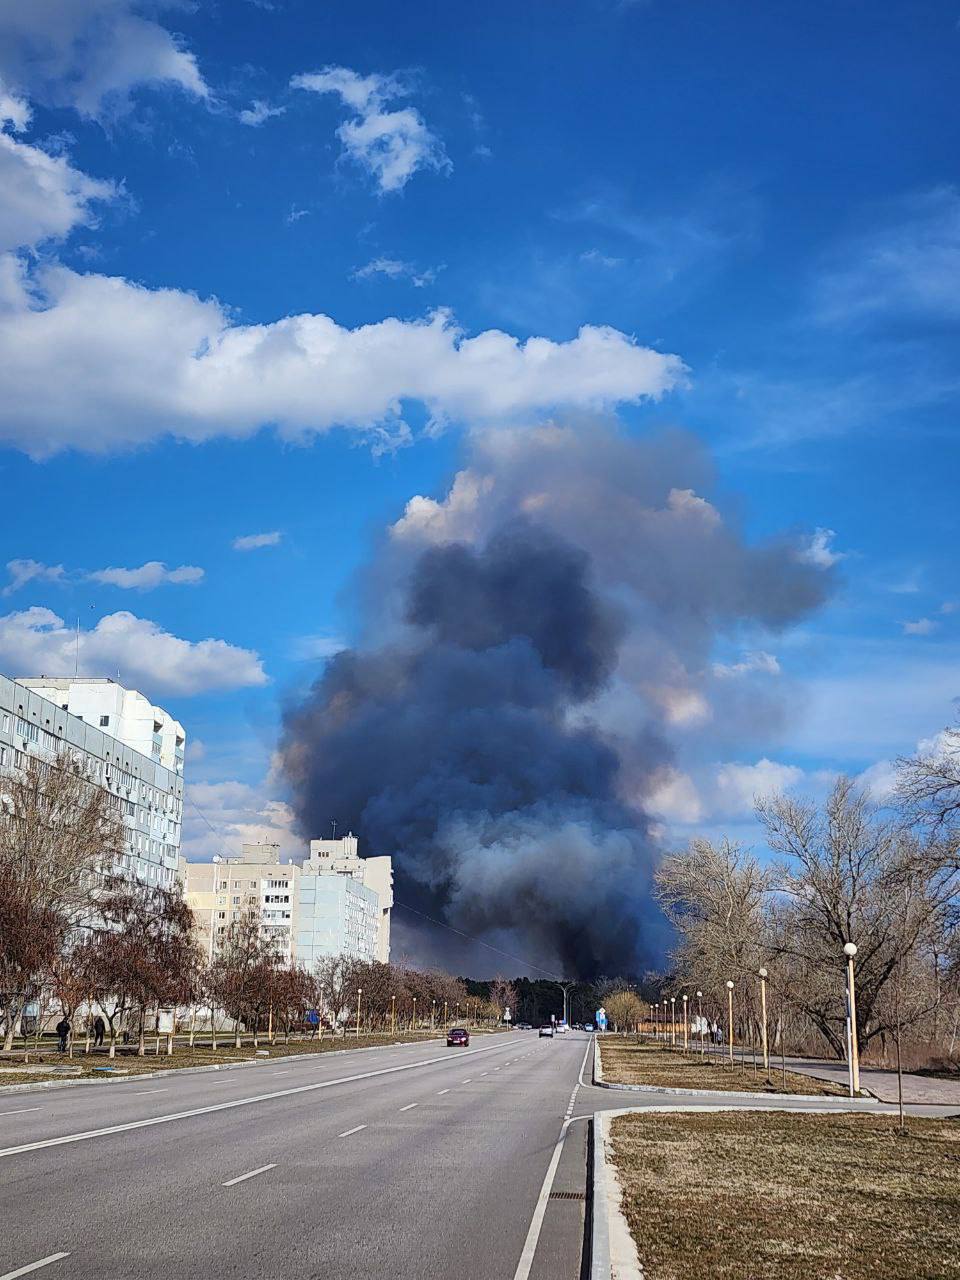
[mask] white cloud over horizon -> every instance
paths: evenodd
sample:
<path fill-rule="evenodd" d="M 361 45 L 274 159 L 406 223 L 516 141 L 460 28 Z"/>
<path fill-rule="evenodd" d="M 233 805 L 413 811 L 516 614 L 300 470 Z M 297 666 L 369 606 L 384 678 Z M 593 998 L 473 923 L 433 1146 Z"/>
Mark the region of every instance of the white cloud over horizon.
<path fill-rule="evenodd" d="M 121 278 L 78 273 L 62 265 L 42 265 L 33 272 L 10 254 L 0 260 L 0 442 L 40 459 L 69 448 L 98 453 L 144 445 L 165 436 L 198 443 L 215 437 L 244 438 L 270 423 L 284 439 L 305 442 L 314 434 L 339 426 L 365 433 L 410 433 L 401 415 L 405 399 L 423 404 L 433 421 L 473 424 L 513 417 L 522 419 L 563 407 L 599 411 L 661 395 L 684 382 L 687 369 L 678 357 L 640 346 L 628 335 L 611 327 L 585 325 L 567 342 L 532 336 L 524 341 L 497 329 L 467 337 L 445 310 L 419 320 L 388 319 L 349 330 L 323 314 L 298 314 L 265 324 L 238 324 L 223 304 L 176 289 L 148 289 Z"/>
<path fill-rule="evenodd" d="M 161 561 L 150 561 L 137 568 L 110 567 L 93 571 L 86 576 L 92 580 L 123 589 L 147 591 L 163 585 L 195 585 L 200 583 L 205 575 L 203 569 L 197 566 L 185 565 L 170 569 Z"/>
<path fill-rule="evenodd" d="M 195 56 L 183 47 L 179 39 L 154 19 L 159 13 L 182 7 L 177 0 L 51 0 L 0 0 L 0 75 L 13 93 L 51 106 L 72 107 L 84 118 L 105 119 L 129 109 L 131 93 L 142 86 L 171 85 L 203 101 L 211 93 L 201 74 Z"/>
<path fill-rule="evenodd" d="M 77 631 L 49 608 L 34 607 L 0 616 L 0 668 L 16 677 L 26 675 L 63 675 L 78 670 L 81 675 L 95 677 L 118 674 L 123 682 L 136 686 L 150 696 L 169 694 L 185 696 L 215 691 L 264 685 L 268 679 L 258 654 L 219 639 L 187 640 L 171 634 L 153 622 L 123 610 L 101 618 L 93 628 Z"/>
<path fill-rule="evenodd" d="M 63 565 L 49 566 L 33 559 L 24 558 L 8 561 L 6 567 L 11 578 L 0 594 L 7 596 L 13 594 L 31 581 L 45 581 L 59 583 L 64 581 L 66 572 Z"/>
<path fill-rule="evenodd" d="M 279 531 L 272 531 L 255 534 L 238 536 L 234 538 L 231 545 L 234 550 L 243 552 L 277 545 L 281 542 L 283 534 Z"/>
<path fill-rule="evenodd" d="M 389 110 L 386 104 L 409 95 L 411 89 L 398 76 L 374 74 L 363 76 L 345 67 L 331 65 L 314 72 L 295 75 L 290 82 L 291 87 L 321 94 L 334 93 L 354 115 L 338 128 L 337 135 L 343 145 L 345 154 L 373 178 L 382 194 L 400 192 L 418 169 L 448 172 L 453 168 L 441 141 L 429 128 L 420 112 L 409 106 Z"/>
<path fill-rule="evenodd" d="M 209 782 L 188 780 L 185 784 L 182 851 L 189 862 L 208 861 L 216 854 L 228 857 L 239 857 L 243 843 L 278 843 L 281 848 L 281 858 L 301 860 L 307 850 L 305 841 L 293 832 L 293 815 L 287 804 L 273 796 L 269 779 L 258 785 L 232 780 Z"/>

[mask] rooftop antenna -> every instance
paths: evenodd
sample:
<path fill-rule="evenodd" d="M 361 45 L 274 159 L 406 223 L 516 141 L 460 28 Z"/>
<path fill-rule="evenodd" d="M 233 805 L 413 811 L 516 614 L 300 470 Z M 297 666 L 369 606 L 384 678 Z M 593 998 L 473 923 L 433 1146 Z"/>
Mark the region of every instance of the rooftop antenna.
<path fill-rule="evenodd" d="M 336 838 L 337 820 L 332 818 L 331 823 L 332 823 L 333 839 L 335 842 Z"/>

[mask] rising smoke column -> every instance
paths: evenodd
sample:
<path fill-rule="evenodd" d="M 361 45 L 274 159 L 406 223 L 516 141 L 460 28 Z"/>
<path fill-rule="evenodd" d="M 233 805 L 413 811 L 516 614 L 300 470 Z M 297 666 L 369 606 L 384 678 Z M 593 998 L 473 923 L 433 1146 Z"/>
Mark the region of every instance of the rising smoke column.
<path fill-rule="evenodd" d="M 398 898 L 473 935 L 574 976 L 637 970 L 661 957 L 666 931 L 649 892 L 659 850 L 643 807 L 644 795 L 671 759 L 669 727 L 709 697 L 708 657 L 717 635 L 750 623 L 782 628 L 822 601 L 830 580 L 801 557 L 796 541 L 749 547 L 693 488 L 710 482 L 704 458 L 685 436 L 640 444 L 607 426 L 492 433 L 475 442 L 472 462 L 456 479 L 444 503 L 415 498 L 390 533 L 367 577 L 368 633 L 382 640 L 334 656 L 305 698 L 286 711 L 279 755 L 301 833 L 315 836 L 333 816 L 360 834 L 367 851 L 393 854 Z"/>

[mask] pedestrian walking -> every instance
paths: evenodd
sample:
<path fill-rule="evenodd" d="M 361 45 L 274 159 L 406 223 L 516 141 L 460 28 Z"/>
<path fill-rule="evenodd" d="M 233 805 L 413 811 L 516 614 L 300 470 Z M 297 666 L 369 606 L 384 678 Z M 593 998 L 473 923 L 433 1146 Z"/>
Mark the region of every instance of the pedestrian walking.
<path fill-rule="evenodd" d="M 106 1027 L 105 1021 L 100 1014 L 95 1019 L 93 1024 L 94 1036 L 94 1047 L 98 1047 L 103 1046 Z"/>
<path fill-rule="evenodd" d="M 55 1027 L 56 1033 L 59 1039 L 59 1051 L 64 1054 L 67 1050 L 68 1040 L 72 1029 L 71 1024 L 65 1015 Z"/>

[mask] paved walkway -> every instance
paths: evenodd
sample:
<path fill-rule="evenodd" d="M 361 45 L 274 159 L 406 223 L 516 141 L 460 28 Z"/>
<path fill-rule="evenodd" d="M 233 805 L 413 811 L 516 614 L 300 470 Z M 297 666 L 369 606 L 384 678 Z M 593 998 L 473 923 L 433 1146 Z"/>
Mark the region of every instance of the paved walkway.
<path fill-rule="evenodd" d="M 906 1104 L 960 1106 L 960 1079 L 947 1080 L 907 1073 L 903 1074 L 903 1095 Z M 849 1077 L 846 1063 L 829 1060 L 817 1060 L 787 1057 L 787 1067 L 793 1071 L 846 1085 Z M 882 1101 L 896 1104 L 898 1095 L 897 1075 L 895 1071 L 861 1066 L 861 1085 Z"/>

